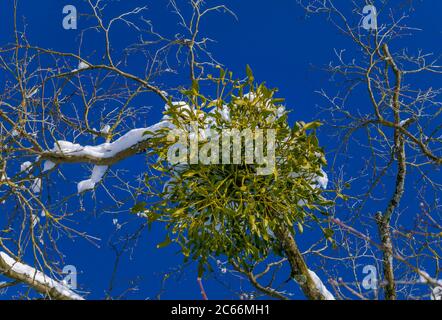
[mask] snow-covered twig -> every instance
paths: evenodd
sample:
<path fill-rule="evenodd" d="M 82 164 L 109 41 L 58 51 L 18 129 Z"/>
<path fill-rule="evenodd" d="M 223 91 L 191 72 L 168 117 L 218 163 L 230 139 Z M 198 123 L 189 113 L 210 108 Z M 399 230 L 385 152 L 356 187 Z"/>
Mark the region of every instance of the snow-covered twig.
<path fill-rule="evenodd" d="M 335 300 L 335 298 L 332 293 L 328 290 L 321 280 L 314 271 L 310 270 L 308 270 L 316 286 L 320 292 L 326 299 L 327 300 Z"/>
<path fill-rule="evenodd" d="M 65 285 L 53 279 L 32 267 L 19 262 L 4 252 L 0 252 L 0 273 L 7 277 L 24 283 L 35 289 L 39 293 L 47 295 L 51 298 L 59 300 L 84 300 L 81 296 L 77 294 Z"/>
<path fill-rule="evenodd" d="M 97 165 L 111 165 L 129 157 L 147 148 L 149 135 L 145 132 L 154 132 L 162 128 L 168 127 L 171 124 L 167 121 L 162 121 L 154 125 L 146 128 L 140 128 L 131 130 L 113 142 L 109 142 L 94 146 L 84 146 L 67 141 L 57 141 L 54 146 L 53 150 L 47 151 L 41 154 L 41 159 L 49 160 L 55 163 L 89 163 Z"/>

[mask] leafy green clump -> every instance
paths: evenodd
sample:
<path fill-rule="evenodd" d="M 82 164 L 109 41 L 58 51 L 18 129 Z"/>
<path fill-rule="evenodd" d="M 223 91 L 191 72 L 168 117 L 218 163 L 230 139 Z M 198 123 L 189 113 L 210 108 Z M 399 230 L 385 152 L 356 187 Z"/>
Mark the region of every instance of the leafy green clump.
<path fill-rule="evenodd" d="M 261 165 L 246 163 L 243 152 L 241 162 L 236 164 L 222 164 L 221 153 L 219 164 L 181 164 L 173 165 L 166 160 L 168 152 L 175 141 L 166 138 L 169 129 L 164 129 L 153 138 L 150 155 L 155 158 L 154 169 L 146 178 L 150 198 L 148 216 L 151 221 L 166 221 L 169 234 L 162 247 L 173 241 L 180 244 L 184 255 L 199 261 L 204 266 L 209 257 L 222 255 L 240 265 L 266 257 L 271 253 L 280 253 L 281 243 L 275 237 L 275 229 L 282 225 L 292 228 L 296 225 L 300 232 L 307 216 L 314 218 L 313 212 L 319 212 L 330 203 L 322 196 L 321 181 L 326 179 L 322 168 L 326 163 L 323 150 L 319 145 L 314 129 L 319 126 L 318 122 L 306 123 L 298 122 L 292 127 L 288 126 L 287 113 L 281 99 L 275 98 L 276 90 L 270 90 L 264 84 L 254 85 L 252 72 L 248 69 L 248 80 L 244 82 L 225 79 L 225 72 L 218 78 L 213 80 L 217 88 L 217 98 L 208 99 L 201 94 L 197 85 L 185 93 L 187 105 L 172 103 L 165 114 L 174 127 L 191 134 L 196 132 L 189 124 L 198 122 L 203 130 L 212 129 L 212 136 L 200 137 L 200 145 L 207 143 L 215 133 L 222 134 L 222 130 L 235 129 L 239 130 L 254 129 L 273 129 L 276 134 L 274 171 L 267 175 L 258 175 L 257 170 Z"/>

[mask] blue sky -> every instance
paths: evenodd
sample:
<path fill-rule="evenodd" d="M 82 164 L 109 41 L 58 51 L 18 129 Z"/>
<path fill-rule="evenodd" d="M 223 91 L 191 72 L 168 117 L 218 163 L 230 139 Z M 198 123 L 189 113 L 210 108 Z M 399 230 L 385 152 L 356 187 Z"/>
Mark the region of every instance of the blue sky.
<path fill-rule="evenodd" d="M 203 33 L 217 41 L 210 47 L 215 57 L 236 74 L 243 77 L 247 63 L 251 66 L 258 81 L 265 81 L 268 86 L 280 88 L 278 96 L 285 98 L 287 107 L 291 110 L 290 120 L 310 121 L 319 118 L 327 120 L 328 114 L 318 114 L 325 102 L 315 91 L 322 88 L 332 91 L 339 90 L 341 84 L 329 81 L 329 75 L 319 69 L 333 59 L 333 49 L 349 48 L 352 44 L 321 17 L 307 17 L 294 0 L 279 0 L 275 1 L 251 0 L 234 1 L 228 0 L 224 2 L 237 14 L 238 20 L 228 15 L 214 14 L 202 26 Z M 175 274 L 166 284 L 161 297 L 168 299 L 201 299 L 196 280 L 197 276 L 196 265 L 187 266 L 181 274 L 174 271 L 180 268 L 183 260 L 176 246 L 157 250 L 156 245 L 164 239 L 163 225 L 154 225 L 151 231 L 144 230 L 133 249 L 122 256 L 118 270 L 113 294 L 117 296 L 130 286 L 130 281 L 136 281 L 139 290 L 128 293 L 126 297 L 139 299 L 154 298 L 161 290 L 162 274 L 170 272 Z M 88 298 L 103 298 L 112 274 L 115 256 L 108 243 L 116 231 L 112 220 L 127 221 L 128 225 L 118 235 L 135 231 L 139 225 L 137 219 L 124 212 L 117 215 L 103 213 L 106 198 L 104 190 L 98 189 L 95 201 L 89 193 L 83 197 L 85 211 L 78 212 L 77 219 L 80 228 L 101 239 L 99 248 L 81 239 L 72 240 L 62 239 L 61 248 L 66 254 L 66 264 L 75 265 L 79 273 L 78 280 L 81 290 L 89 292 Z M 19 16 L 26 18 L 28 37 L 33 44 L 63 51 L 77 51 L 79 30 L 64 30 L 61 24 L 63 7 L 69 4 L 76 5 L 80 14 L 86 9 L 82 0 L 51 0 L 29 1 L 22 0 L 19 6 Z M 403 40 L 399 45 L 414 48 L 424 48 L 428 51 L 440 52 L 442 40 L 441 25 L 442 2 L 435 0 L 416 3 L 410 22 L 424 31 L 417 32 L 413 41 Z M 149 8 L 146 14 L 162 32 L 172 35 L 177 31 L 177 21 L 166 6 L 167 0 L 144 1 L 132 0 L 128 1 L 109 1 L 108 15 L 115 15 L 126 9 L 145 3 Z M 232 292 L 211 276 L 204 282 L 209 298 L 229 299 L 238 297 L 241 286 L 249 287 L 234 276 L 221 276 L 223 282 L 232 287 Z M 12 39 L 12 7 L 4 0 L 0 6 L 0 40 L 2 44 Z M 140 125 L 152 124 L 160 118 L 163 105 L 160 101 L 149 97 L 139 103 L 153 107 L 148 118 L 140 120 Z M 134 172 L 143 172 L 145 164 L 144 157 L 140 155 L 117 165 L 116 169 L 131 168 L 128 180 Z M 123 49 L 132 39 L 125 29 L 118 27 L 112 37 L 117 49 Z M 338 142 L 328 135 L 330 128 L 324 127 L 319 133 L 321 143 L 331 156 Z M 68 178 L 77 181 L 83 178 L 80 166 L 66 165 L 62 171 Z M 76 184 L 53 180 L 52 188 L 62 193 L 75 193 Z M 365 154 L 360 154 L 361 159 L 354 159 L 354 166 L 347 169 L 348 176 L 358 175 L 358 164 Z M 417 206 L 416 199 L 409 194 L 402 205 L 412 210 Z M 353 102 L 362 110 L 369 107 L 368 102 L 363 97 Z M 79 17 L 79 29 L 86 22 L 84 17 Z M 371 203 L 370 210 L 384 204 Z M 97 45 L 99 38 L 90 41 L 91 46 Z M 136 62 L 128 68 L 136 71 Z M 313 241 L 307 233 L 306 243 Z M 296 286 L 289 286 L 297 294 Z M 435 86 L 442 84 L 440 77 Z M 134 203 L 128 201 L 126 209 Z M 76 197 L 73 202 L 79 203 L 80 199 Z M 11 289 L 9 296 L 15 294 Z M 354 185 L 358 189 L 364 186 Z M 381 22 L 385 17 L 381 14 Z"/>

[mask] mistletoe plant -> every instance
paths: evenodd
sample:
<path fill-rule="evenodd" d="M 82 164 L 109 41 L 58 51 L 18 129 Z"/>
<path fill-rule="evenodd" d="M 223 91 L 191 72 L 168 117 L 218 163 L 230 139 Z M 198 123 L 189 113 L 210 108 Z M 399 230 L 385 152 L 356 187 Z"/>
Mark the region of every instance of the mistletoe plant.
<path fill-rule="evenodd" d="M 326 165 L 323 149 L 319 146 L 315 131 L 320 122 L 303 123 L 298 121 L 291 127 L 288 123 L 287 111 L 282 104 L 283 100 L 275 97 L 276 90 L 267 88 L 264 84 L 256 85 L 251 70 L 247 68 L 247 79 L 243 81 L 232 80 L 232 74 L 221 70 L 219 78 L 209 77 L 216 90 L 216 97 L 206 98 L 196 82 L 190 90 L 184 92 L 185 102 L 169 102 L 164 118 L 171 125 L 154 133 L 145 133 L 152 135 L 149 155 L 152 169 L 146 177 L 146 201 L 137 205 L 133 211 L 145 213 L 150 222 L 161 221 L 167 224 L 168 238 L 158 246 L 162 247 L 174 242 L 179 244 L 185 257 L 199 261 L 200 273 L 210 268 L 210 257 L 224 256 L 234 267 L 246 269 L 254 263 L 272 255 L 288 256 L 295 254 L 292 266 L 292 276 L 309 276 L 299 251 L 293 252 L 293 230 L 303 233 L 303 226 L 307 219 L 318 221 L 318 215 L 325 214 L 326 207 L 333 204 L 322 195 L 328 180 L 322 168 Z M 253 163 L 246 157 L 251 146 L 246 142 L 240 144 L 241 158 L 227 162 L 225 154 L 234 156 L 233 144 L 219 138 L 225 136 L 238 139 L 237 133 L 251 132 L 256 136 L 257 129 L 274 133 L 274 141 L 264 139 L 263 149 L 274 156 L 266 154 L 267 163 Z M 198 145 L 198 150 L 207 150 L 207 144 L 212 146 L 209 156 L 212 161 L 195 161 L 195 150 L 190 150 L 192 145 Z M 274 161 L 272 169 L 266 174 L 259 174 L 259 169 Z M 180 163 L 170 163 L 171 152 L 180 159 Z M 331 236 L 329 229 L 323 229 L 327 237 Z M 182 133 L 180 139 L 174 139 L 178 132 Z"/>

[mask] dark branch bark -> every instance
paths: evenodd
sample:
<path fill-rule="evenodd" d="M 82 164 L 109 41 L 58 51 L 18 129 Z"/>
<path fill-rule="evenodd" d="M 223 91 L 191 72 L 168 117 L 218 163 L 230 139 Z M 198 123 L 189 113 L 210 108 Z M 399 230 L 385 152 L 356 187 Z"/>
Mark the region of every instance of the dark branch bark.
<path fill-rule="evenodd" d="M 313 279 L 310 274 L 309 270 L 292 234 L 289 229 L 285 226 L 280 226 L 275 232 L 276 237 L 278 238 L 282 245 L 284 251 L 290 264 L 291 268 L 291 275 L 299 284 L 304 294 L 308 299 L 313 300 L 328 300 L 319 290 Z"/>
<path fill-rule="evenodd" d="M 390 300 L 397 300 L 393 261 L 393 246 L 390 227 L 391 218 L 394 212 L 397 208 L 403 195 L 405 182 L 406 170 L 405 143 L 403 133 L 397 128 L 394 129 L 394 152 L 397 158 L 398 167 L 394 192 L 383 215 L 379 212 L 376 217 L 383 249 L 383 266 L 384 280 L 386 281 L 385 294 L 385 299 Z M 392 106 L 394 114 L 394 121 L 396 126 L 400 126 L 400 98 L 402 78 L 402 73 L 396 64 L 391 54 L 387 45 L 385 44 L 382 49 L 387 64 L 393 71 L 396 80 L 392 100 Z"/>

